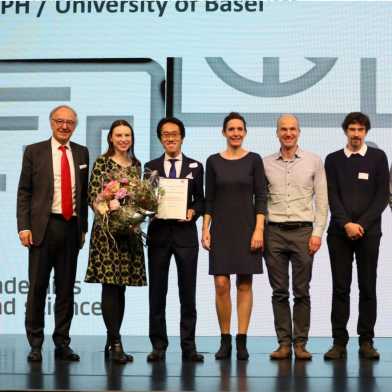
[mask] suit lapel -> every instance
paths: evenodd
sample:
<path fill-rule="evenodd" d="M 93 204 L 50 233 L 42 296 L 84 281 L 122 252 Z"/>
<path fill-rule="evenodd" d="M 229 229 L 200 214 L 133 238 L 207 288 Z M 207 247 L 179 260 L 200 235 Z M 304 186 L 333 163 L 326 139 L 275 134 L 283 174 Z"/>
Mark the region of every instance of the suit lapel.
<path fill-rule="evenodd" d="M 76 210 L 78 211 L 79 202 L 80 188 L 79 164 L 80 160 L 79 153 L 74 143 L 70 143 L 74 166 L 75 186 Z"/>
<path fill-rule="evenodd" d="M 179 178 L 185 178 L 188 173 L 189 168 L 189 164 L 190 160 L 183 154 L 182 155 L 182 164 Z"/>
<path fill-rule="evenodd" d="M 165 155 L 163 154 L 158 160 L 158 172 L 160 177 L 166 177 L 166 174 L 164 168 L 164 159 Z"/>
<path fill-rule="evenodd" d="M 192 161 L 183 154 L 182 157 L 182 164 L 181 168 L 180 177 L 178 178 L 186 178 L 190 171 L 189 165 L 191 162 Z M 187 209 L 190 208 L 191 203 L 192 199 L 191 190 L 191 180 L 188 179 L 188 194 Z"/>
<path fill-rule="evenodd" d="M 53 156 L 51 144 L 51 140 L 50 138 L 47 142 L 45 149 L 45 162 L 47 162 L 48 173 L 49 183 L 50 189 L 51 201 L 53 200 L 54 190 L 54 181 L 53 160 Z"/>

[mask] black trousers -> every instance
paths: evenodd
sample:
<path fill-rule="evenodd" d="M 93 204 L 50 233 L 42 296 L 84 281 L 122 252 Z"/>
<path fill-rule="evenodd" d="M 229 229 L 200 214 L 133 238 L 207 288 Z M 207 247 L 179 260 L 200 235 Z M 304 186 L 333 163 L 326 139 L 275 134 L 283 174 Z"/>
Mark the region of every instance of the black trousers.
<path fill-rule="evenodd" d="M 65 221 L 61 216 L 51 215 L 44 239 L 40 246 L 32 246 L 29 250 L 29 288 L 27 300 L 25 324 L 28 341 L 31 347 L 41 347 L 44 339 L 44 327 L 46 296 L 51 272 L 54 268 L 55 292 L 56 296 L 54 307 L 55 328 L 52 336 L 56 347 L 68 346 L 70 342 L 69 332 L 74 311 L 74 287 L 79 249 L 77 222 L 75 218 Z"/>
<path fill-rule="evenodd" d="M 377 302 L 376 291 L 377 269 L 380 239 L 382 235 L 366 236 L 357 240 L 351 240 L 345 236 L 329 234 L 327 240 L 330 258 L 333 282 L 333 290 L 331 318 L 333 339 L 335 344 L 346 345 L 349 339 L 347 328 L 350 312 L 350 288 L 352 280 L 352 263 L 355 255 L 357 267 L 359 294 L 359 314 L 357 326 L 357 332 L 359 336 L 359 343 L 367 341 L 372 342 L 374 335 L 374 328 L 377 316 Z"/>
<path fill-rule="evenodd" d="M 158 247 L 149 246 L 148 251 L 149 291 L 149 334 L 150 340 L 154 349 L 162 350 L 166 350 L 168 343 L 165 312 L 166 308 L 166 299 L 168 287 L 168 278 L 170 261 L 173 254 L 177 267 L 178 285 L 181 310 L 180 329 L 181 347 L 183 352 L 188 352 L 196 350 L 195 341 L 196 311 L 196 281 L 197 269 L 198 247 L 176 247 L 170 246 Z"/>

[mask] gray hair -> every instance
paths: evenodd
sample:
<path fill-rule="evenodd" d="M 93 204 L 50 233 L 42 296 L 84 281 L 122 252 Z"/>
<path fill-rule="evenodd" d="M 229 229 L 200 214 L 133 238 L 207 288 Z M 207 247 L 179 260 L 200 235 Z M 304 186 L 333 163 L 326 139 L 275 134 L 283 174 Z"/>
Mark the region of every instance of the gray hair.
<path fill-rule="evenodd" d="M 49 120 L 51 120 L 54 114 L 59 110 L 64 108 L 70 110 L 74 115 L 76 119 L 76 126 L 78 122 L 78 116 L 76 111 L 71 107 L 67 105 L 60 105 L 52 109 L 52 110 L 49 115 Z"/>

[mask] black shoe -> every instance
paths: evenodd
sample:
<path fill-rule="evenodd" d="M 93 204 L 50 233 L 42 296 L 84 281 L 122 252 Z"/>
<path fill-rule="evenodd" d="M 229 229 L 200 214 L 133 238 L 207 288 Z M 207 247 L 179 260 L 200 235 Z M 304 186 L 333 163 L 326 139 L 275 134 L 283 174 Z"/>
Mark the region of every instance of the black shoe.
<path fill-rule="evenodd" d="M 231 334 L 221 334 L 221 344 L 219 349 L 215 354 L 215 359 L 219 360 L 224 359 L 230 358 L 232 349 L 231 336 Z"/>
<path fill-rule="evenodd" d="M 247 360 L 249 359 L 249 355 L 248 351 L 246 347 L 247 335 L 245 334 L 238 334 L 237 333 L 236 338 L 237 359 L 238 360 Z"/>
<path fill-rule="evenodd" d="M 67 361 L 79 361 L 80 359 L 79 355 L 74 352 L 69 346 L 64 346 L 66 347 L 56 347 L 55 350 L 55 359 L 57 359 Z"/>
<path fill-rule="evenodd" d="M 183 352 L 182 355 L 182 359 L 183 361 L 192 362 L 204 362 L 204 356 L 196 351 L 192 351 L 190 352 Z"/>
<path fill-rule="evenodd" d="M 152 349 L 154 350 L 148 354 L 147 358 L 147 362 L 157 362 L 164 361 L 166 353 L 165 350 Z"/>
<path fill-rule="evenodd" d="M 27 357 L 27 361 L 32 362 L 42 362 L 42 357 L 41 348 L 39 347 L 32 347 Z"/>
<path fill-rule="evenodd" d="M 128 356 L 124 353 L 122 345 L 121 340 L 116 340 L 109 344 L 108 353 L 109 351 L 108 359 L 116 363 L 121 364 L 126 364 L 127 362 L 131 362 L 128 360 Z M 133 361 L 133 357 L 131 356 L 132 360 L 130 360 Z"/>
<path fill-rule="evenodd" d="M 108 337 L 107 339 L 104 350 L 104 355 L 106 360 L 109 360 L 110 358 L 110 341 Z M 134 359 L 133 356 L 124 352 L 125 357 L 127 358 L 127 362 L 133 362 Z M 121 341 L 120 342 L 121 344 Z"/>

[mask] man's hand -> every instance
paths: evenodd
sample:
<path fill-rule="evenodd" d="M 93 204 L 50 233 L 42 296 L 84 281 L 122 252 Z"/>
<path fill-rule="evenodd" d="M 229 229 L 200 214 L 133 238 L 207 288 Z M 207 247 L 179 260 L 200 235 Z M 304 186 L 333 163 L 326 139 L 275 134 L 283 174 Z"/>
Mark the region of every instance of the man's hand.
<path fill-rule="evenodd" d="M 203 248 L 207 250 L 208 252 L 210 249 L 210 244 L 211 240 L 210 231 L 211 230 L 203 228 L 202 233 L 202 239 L 201 241 Z"/>
<path fill-rule="evenodd" d="M 187 215 L 185 220 L 182 219 L 178 221 L 182 222 L 190 222 L 192 220 L 196 213 L 195 214 L 195 210 L 191 209 L 188 209 L 187 211 Z"/>
<path fill-rule="evenodd" d="M 31 230 L 24 230 L 19 232 L 19 237 L 22 245 L 26 247 L 29 247 L 33 245 L 33 239 Z"/>
<path fill-rule="evenodd" d="M 361 238 L 364 234 L 364 230 L 362 226 L 358 224 L 350 222 L 344 226 L 347 235 L 350 239 L 355 240 Z"/>
<path fill-rule="evenodd" d="M 263 248 L 263 230 L 254 230 L 254 231 L 251 238 L 251 243 L 250 245 L 251 251 L 255 251 Z"/>
<path fill-rule="evenodd" d="M 313 255 L 320 249 L 321 245 L 321 238 L 317 236 L 311 236 L 309 240 L 308 247 L 310 256 L 311 255 Z"/>

